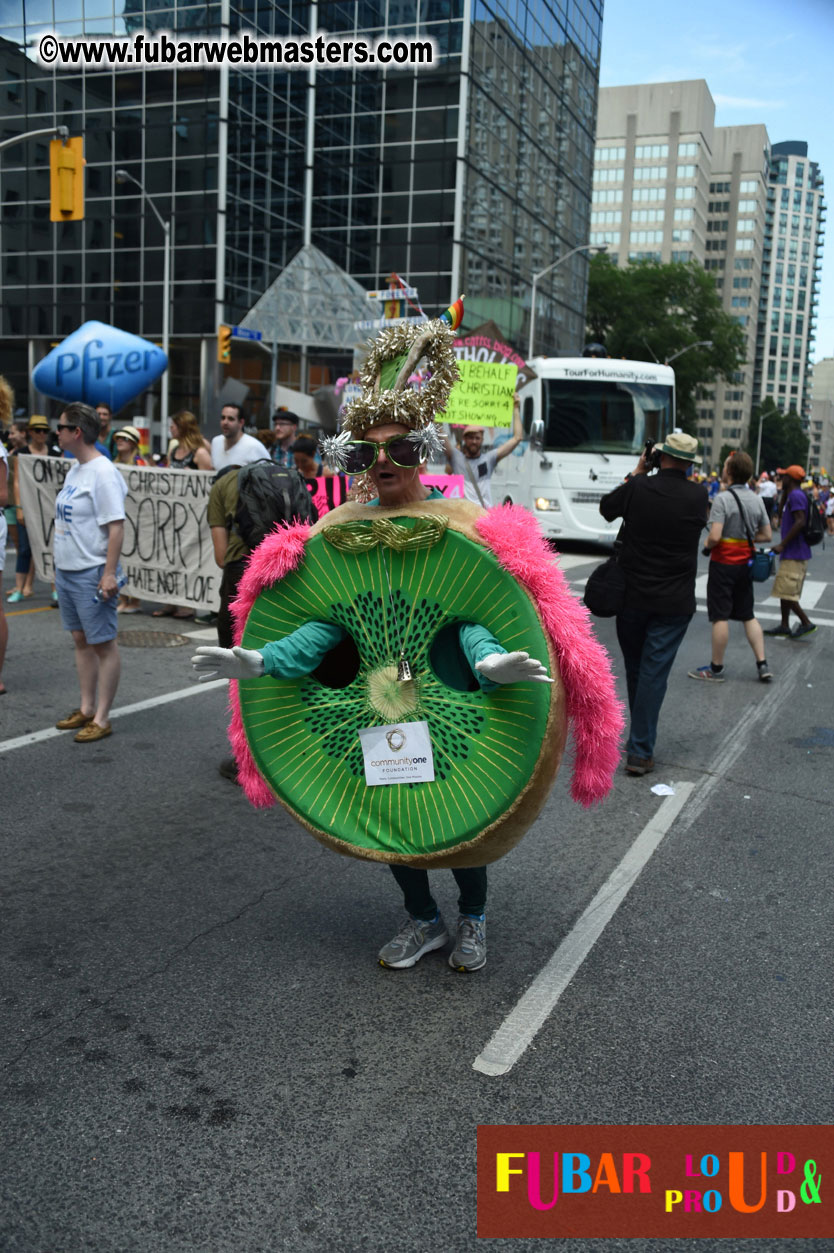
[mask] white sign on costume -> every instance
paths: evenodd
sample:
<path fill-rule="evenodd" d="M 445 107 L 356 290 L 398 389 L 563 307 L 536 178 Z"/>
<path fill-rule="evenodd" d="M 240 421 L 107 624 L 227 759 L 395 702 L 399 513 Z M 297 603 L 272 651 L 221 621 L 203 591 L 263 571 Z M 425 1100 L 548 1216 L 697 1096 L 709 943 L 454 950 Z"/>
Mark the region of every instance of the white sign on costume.
<path fill-rule="evenodd" d="M 123 594 L 146 600 L 168 602 L 214 612 L 219 606 L 219 589 L 222 573 L 216 565 L 206 514 L 209 493 L 215 474 L 211 471 L 171 470 L 133 466 L 118 466 L 127 483 L 125 530 L 121 564 L 129 578 Z M 17 458 L 23 512 L 38 577 L 49 582 L 55 577 L 52 544 L 56 499 L 74 459 L 26 456 Z"/>
<path fill-rule="evenodd" d="M 370 786 L 398 783 L 434 782 L 433 758 L 428 725 L 425 721 L 382 725 L 358 730 L 363 753 L 366 783 Z"/>

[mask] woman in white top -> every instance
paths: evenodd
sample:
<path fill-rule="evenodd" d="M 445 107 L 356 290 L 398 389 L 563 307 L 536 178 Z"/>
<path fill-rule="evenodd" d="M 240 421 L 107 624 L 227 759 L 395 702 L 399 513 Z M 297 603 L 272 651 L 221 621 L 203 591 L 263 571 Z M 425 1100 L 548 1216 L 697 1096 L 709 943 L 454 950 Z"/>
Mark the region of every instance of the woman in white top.
<path fill-rule="evenodd" d="M 72 402 L 61 415 L 57 429 L 60 450 L 75 458 L 57 498 L 54 543 L 55 571 L 62 625 L 72 634 L 81 693 L 80 706 L 55 724 L 60 730 L 75 730 L 77 742 L 92 742 L 111 735 L 109 716 L 120 676 L 120 660 L 117 644 L 116 604 L 118 595 L 119 561 L 123 540 L 127 483 L 117 468 L 94 447 L 101 427 L 97 413 L 87 405 Z"/>

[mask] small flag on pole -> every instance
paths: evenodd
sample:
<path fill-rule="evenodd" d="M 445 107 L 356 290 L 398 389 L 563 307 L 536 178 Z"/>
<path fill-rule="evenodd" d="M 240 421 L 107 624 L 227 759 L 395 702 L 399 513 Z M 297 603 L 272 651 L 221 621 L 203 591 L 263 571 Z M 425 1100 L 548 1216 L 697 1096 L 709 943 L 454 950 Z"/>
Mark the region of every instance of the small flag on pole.
<path fill-rule="evenodd" d="M 440 320 L 446 322 L 453 330 L 457 330 L 461 324 L 463 319 L 464 309 L 463 305 L 464 295 L 461 295 L 441 316 Z"/>

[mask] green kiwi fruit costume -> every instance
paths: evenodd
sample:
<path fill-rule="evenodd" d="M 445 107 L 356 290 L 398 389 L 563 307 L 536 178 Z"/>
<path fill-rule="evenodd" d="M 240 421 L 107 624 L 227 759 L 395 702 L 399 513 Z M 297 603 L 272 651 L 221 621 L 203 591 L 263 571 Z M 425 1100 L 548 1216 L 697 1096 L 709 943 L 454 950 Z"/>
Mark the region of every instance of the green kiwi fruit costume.
<path fill-rule="evenodd" d="M 233 604 L 237 645 L 263 653 L 267 675 L 231 683 L 231 738 L 241 784 L 253 805 L 266 806 L 278 801 L 320 841 L 345 855 L 421 868 L 482 866 L 509 851 L 537 817 L 556 776 L 571 724 L 574 746 L 572 795 L 587 806 L 609 792 L 624 724 L 607 653 L 595 639 L 586 608 L 573 596 L 531 513 L 513 505 L 488 510 L 434 493 L 428 499 L 390 508 L 358 499 L 327 513 L 314 527 L 298 524 L 276 529 L 252 555 Z M 434 420 L 455 381 L 455 305 L 443 319 L 385 330 L 372 344 L 362 373 L 363 395 L 345 411 L 342 434 L 321 442 L 325 459 L 338 466 L 346 445 L 375 426 L 397 423 L 409 428 L 423 458 L 440 447 Z M 392 725 L 392 753 L 403 749 L 412 723 L 427 723 L 434 765 L 434 781 L 368 785 L 359 731 Z M 543 661 L 553 682 L 491 682 L 473 668 L 478 659 L 517 649 Z M 418 392 L 408 388 L 408 379 L 424 356 L 431 375 Z M 292 677 L 269 677 L 274 652 L 275 671 Z M 372 494 L 362 482 L 358 494 Z"/>

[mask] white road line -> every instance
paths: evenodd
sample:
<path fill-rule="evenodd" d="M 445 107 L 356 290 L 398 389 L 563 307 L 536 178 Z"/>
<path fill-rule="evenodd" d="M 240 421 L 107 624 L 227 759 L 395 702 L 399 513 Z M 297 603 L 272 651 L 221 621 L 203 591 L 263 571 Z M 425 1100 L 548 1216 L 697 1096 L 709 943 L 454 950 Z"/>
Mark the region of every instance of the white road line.
<path fill-rule="evenodd" d="M 778 698 L 777 692 L 796 692 L 812 666 L 813 658 L 809 650 L 796 652 L 782 672 L 777 672 L 778 690 L 773 683 L 768 688 L 769 699 L 762 699 L 754 708 L 746 710 L 741 721 L 729 730 L 719 745 L 706 779 L 699 789 L 678 828 L 678 835 L 685 833 L 702 813 L 717 786 L 721 784 L 753 737 L 754 731 L 760 743 L 767 743 L 767 736 L 783 709 L 783 699 Z"/>
<path fill-rule="evenodd" d="M 800 605 L 807 611 L 814 608 L 829 584 L 823 581 L 816 581 L 806 579 L 802 588 Z M 778 607 L 780 601 L 771 595 L 761 603 Z"/>
<path fill-rule="evenodd" d="M 227 685 L 228 680 L 221 679 L 207 682 L 202 684 L 196 683 L 192 686 L 151 698 L 111 711 L 111 719 L 115 719 L 180 700 Z M 0 754 L 57 737 L 67 736 L 68 732 L 52 727 L 37 732 L 0 742 Z"/>
<path fill-rule="evenodd" d="M 584 565 L 599 564 L 607 558 L 596 556 L 591 556 L 587 555 L 558 553 L 558 564 L 563 571 Z"/>
<path fill-rule="evenodd" d="M 674 783 L 675 795 L 667 797 L 587 907 L 571 931 L 473 1063 L 474 1069 L 489 1076 L 499 1076 L 508 1072 L 525 1051 L 554 1009 L 558 1001 L 631 888 L 693 791 L 694 783 Z"/>
<path fill-rule="evenodd" d="M 505 1075 L 520 1058 L 553 1011 L 564 992 L 694 790 L 694 782 L 675 783 L 675 796 L 667 797 L 587 907 L 581 917 L 473 1063 L 474 1069 L 488 1076 Z M 809 649 L 795 653 L 781 675 L 778 689 L 772 685 L 763 698 L 748 706 L 722 739 L 692 802 L 677 829 L 681 835 L 692 825 L 756 733 L 762 739 L 783 709 L 783 692 L 796 690 L 813 663 Z"/>
<path fill-rule="evenodd" d="M 804 609 L 810 610 L 815 607 L 829 584 L 823 581 L 805 580 L 802 591 L 801 604 Z M 708 573 L 697 575 L 695 586 L 696 599 L 706 600 L 707 588 Z M 771 595 L 757 604 L 778 607 L 780 601 Z"/>
<path fill-rule="evenodd" d="M 802 607 L 808 609 L 814 608 L 814 621 L 817 626 L 834 626 L 834 610 L 816 607 L 820 594 L 816 591 L 813 599 L 806 604 L 805 595 L 805 588 L 812 586 L 806 581 L 803 590 Z M 772 597 L 756 601 L 755 608 L 756 617 L 762 621 L 781 621 L 781 614 L 777 608 L 780 602 Z M 696 598 L 699 608 L 706 608 L 705 590 L 706 586 L 705 581 L 699 594 L 698 589 L 700 580 L 696 580 Z M 573 579 L 568 581 L 570 587 L 580 595 L 584 590 L 585 579 Z M 831 619 L 821 616 L 825 615 L 832 615 Z M 830 585 L 822 584 L 823 588 Z M 707 576 L 701 576 L 704 580 Z"/>

